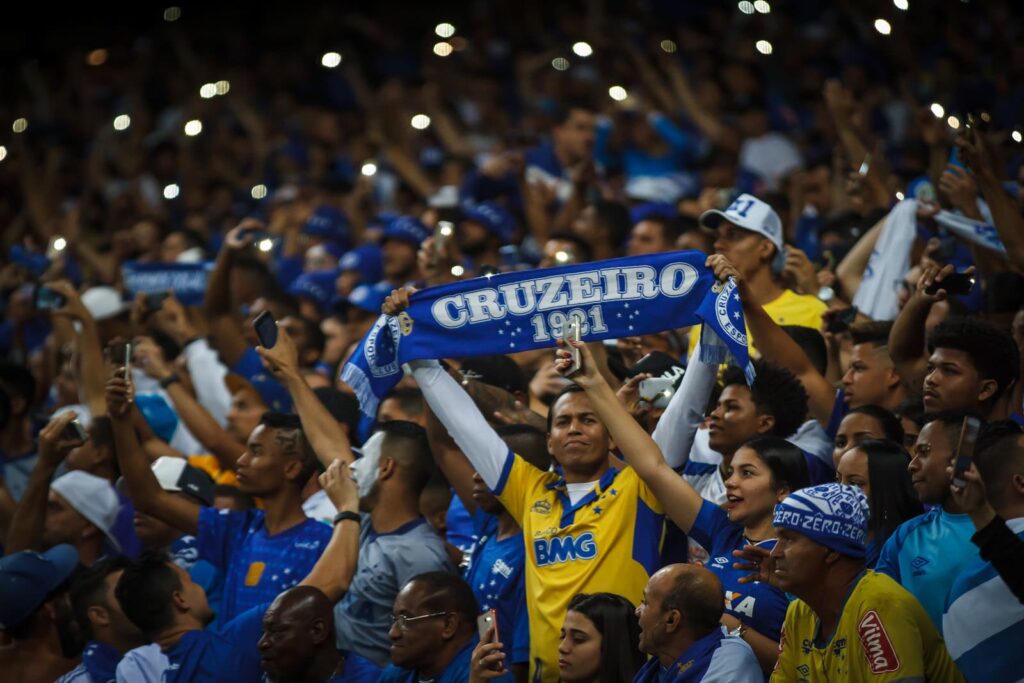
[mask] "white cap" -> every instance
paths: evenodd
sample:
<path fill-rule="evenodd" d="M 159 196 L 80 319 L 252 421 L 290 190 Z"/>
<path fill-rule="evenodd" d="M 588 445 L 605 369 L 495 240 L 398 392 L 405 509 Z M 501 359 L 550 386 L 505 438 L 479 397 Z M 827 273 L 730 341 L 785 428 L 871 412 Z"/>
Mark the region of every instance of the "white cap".
<path fill-rule="evenodd" d="M 777 213 L 765 202 L 749 194 L 744 193 L 735 198 L 731 204 L 723 211 L 715 209 L 704 212 L 699 219 L 700 226 L 713 229 L 720 224 L 722 219 L 726 220 L 740 228 L 757 233 L 771 240 L 778 250 L 783 250 L 783 236 L 782 223 Z"/>
<path fill-rule="evenodd" d="M 121 551 L 121 545 L 112 533 L 120 508 L 120 501 L 111 483 L 105 479 L 81 470 L 72 470 L 54 480 L 51 485 L 51 490 L 59 494 L 77 512 L 104 533 L 111 544 L 117 551 Z"/>
<path fill-rule="evenodd" d="M 89 289 L 82 293 L 81 300 L 83 304 L 95 320 L 99 321 L 117 316 L 130 308 L 130 304 L 124 301 L 117 290 L 108 286 L 97 286 Z"/>

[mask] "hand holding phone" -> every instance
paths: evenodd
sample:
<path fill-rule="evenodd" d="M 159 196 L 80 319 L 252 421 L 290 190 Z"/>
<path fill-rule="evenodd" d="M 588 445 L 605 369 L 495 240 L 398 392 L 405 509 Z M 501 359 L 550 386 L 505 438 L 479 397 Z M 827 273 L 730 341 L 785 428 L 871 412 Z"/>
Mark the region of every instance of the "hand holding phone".
<path fill-rule="evenodd" d="M 36 310 L 43 311 L 50 311 L 62 308 L 66 305 L 67 299 L 53 288 L 43 285 L 37 285 L 34 297 L 34 306 Z"/>
<path fill-rule="evenodd" d="M 88 432 L 77 418 L 70 421 L 61 434 L 62 440 L 83 443 L 88 439 Z"/>
<path fill-rule="evenodd" d="M 925 293 L 931 296 L 936 295 L 939 290 L 945 290 L 948 296 L 960 296 L 970 294 L 976 281 L 976 277 L 974 273 L 951 273 L 943 278 L 941 281 L 934 281 L 925 289 Z"/>
<path fill-rule="evenodd" d="M 277 342 L 278 334 L 277 325 L 270 311 L 264 311 L 254 320 L 253 324 L 254 330 L 261 346 L 269 349 L 274 347 Z"/>
<path fill-rule="evenodd" d="M 831 314 L 826 326 L 826 331 L 833 334 L 839 334 L 848 330 L 855 321 L 858 309 L 852 306 Z"/>
<path fill-rule="evenodd" d="M 496 643 L 500 642 L 496 612 L 493 608 L 479 615 L 477 619 L 478 632 L 481 643 Z M 502 663 L 498 661 L 497 665 L 493 665 L 493 670 L 500 671 L 504 668 Z"/>
<path fill-rule="evenodd" d="M 566 348 L 571 352 L 571 363 L 567 370 L 562 374 L 566 377 L 570 377 L 579 372 L 582 365 L 582 358 L 580 349 L 567 342 L 574 341 L 581 342 L 581 325 L 578 317 L 570 315 L 563 325 L 563 338 L 566 342 Z"/>
<path fill-rule="evenodd" d="M 980 422 L 977 418 L 966 416 L 963 421 L 954 460 L 953 485 L 962 489 L 968 484 L 964 478 L 964 473 L 970 468 L 973 461 L 974 450 L 980 429 Z"/>
<path fill-rule="evenodd" d="M 639 387 L 639 398 L 644 401 L 650 403 L 653 408 L 666 408 L 674 392 L 674 380 L 670 378 L 657 377 L 641 380 Z"/>

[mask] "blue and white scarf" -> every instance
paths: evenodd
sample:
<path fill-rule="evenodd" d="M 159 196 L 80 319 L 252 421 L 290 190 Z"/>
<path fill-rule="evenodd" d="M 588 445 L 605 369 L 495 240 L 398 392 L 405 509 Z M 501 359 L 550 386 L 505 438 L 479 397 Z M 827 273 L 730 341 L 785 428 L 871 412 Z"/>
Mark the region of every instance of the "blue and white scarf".
<path fill-rule="evenodd" d="M 746 328 L 735 283 L 718 284 L 705 263 L 706 256 L 696 250 L 616 259 L 545 269 L 498 274 L 424 289 L 411 295 L 409 308 L 397 316 L 381 315 L 343 368 L 341 379 L 354 388 L 364 413 L 373 417 L 379 402 L 402 377 L 402 365 L 414 360 L 506 354 L 554 346 L 569 315 L 580 319 L 582 339 L 591 341 L 647 334 L 703 323 L 700 361 L 715 365 L 732 360 L 744 369 L 748 382 L 755 376 L 748 354 Z"/>

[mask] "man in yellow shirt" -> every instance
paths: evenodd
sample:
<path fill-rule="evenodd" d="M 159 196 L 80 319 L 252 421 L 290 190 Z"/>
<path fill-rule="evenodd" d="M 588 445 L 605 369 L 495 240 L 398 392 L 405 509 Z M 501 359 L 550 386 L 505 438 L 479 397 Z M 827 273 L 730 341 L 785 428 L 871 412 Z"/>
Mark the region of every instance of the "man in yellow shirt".
<path fill-rule="evenodd" d="M 763 307 L 770 317 L 779 325 L 794 325 L 820 329 L 823 314 L 828 306 L 816 297 L 798 294 L 782 285 L 780 278 L 785 262 L 782 222 L 777 213 L 765 202 L 749 194 L 741 194 L 724 210 L 709 210 L 700 216 L 700 225 L 716 232 L 715 253 L 725 256 L 740 272 L 757 304 Z M 690 334 L 690 353 L 696 345 L 698 334 Z M 752 352 L 754 347 L 753 339 L 748 336 Z"/>
<path fill-rule="evenodd" d="M 779 646 L 779 658 L 771 676 L 771 683 L 859 681 L 863 682 L 916 681 L 959 683 L 963 680 L 930 618 L 915 598 L 891 578 L 864 568 L 865 538 L 867 532 L 868 502 L 857 487 L 832 483 L 797 490 L 776 507 L 773 522 L 779 540 L 771 551 L 747 545 L 744 554 L 759 571 L 747 580 L 766 581 L 796 597 L 787 610 Z"/>

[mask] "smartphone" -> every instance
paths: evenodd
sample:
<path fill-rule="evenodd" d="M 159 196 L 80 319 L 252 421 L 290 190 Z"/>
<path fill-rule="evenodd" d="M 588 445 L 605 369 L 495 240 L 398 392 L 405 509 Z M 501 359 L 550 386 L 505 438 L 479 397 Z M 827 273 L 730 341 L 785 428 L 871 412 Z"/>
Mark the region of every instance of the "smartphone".
<path fill-rule="evenodd" d="M 563 325 L 563 339 L 577 341 L 581 341 L 581 326 L 580 319 L 571 314 Z M 565 375 L 567 378 L 577 373 L 581 368 L 581 351 L 575 346 L 568 345 L 567 347 L 571 354 L 571 363 Z"/>
<path fill-rule="evenodd" d="M 164 292 L 154 292 L 146 294 L 144 300 L 144 306 L 147 312 L 154 312 L 160 310 L 164 301 L 168 298 L 168 294 L 165 290 Z"/>
<path fill-rule="evenodd" d="M 670 378 L 657 377 L 641 380 L 639 387 L 639 398 L 651 404 L 652 408 L 666 408 L 675 390 L 675 380 Z"/>
<path fill-rule="evenodd" d="M 131 381 L 131 365 L 133 354 L 133 346 L 132 342 L 126 342 L 115 349 L 115 362 L 124 366 L 124 372 L 123 378 L 127 381 Z"/>
<path fill-rule="evenodd" d="M 963 421 L 954 461 L 953 485 L 963 489 L 966 485 L 963 473 L 969 469 L 972 463 L 975 446 L 980 428 L 980 422 L 977 418 L 966 416 Z"/>
<path fill-rule="evenodd" d="M 278 335 L 277 326 L 270 311 L 264 311 L 257 317 L 253 323 L 254 329 L 261 346 L 268 349 L 274 347 L 276 343 Z"/>
<path fill-rule="evenodd" d="M 483 643 L 489 631 L 493 625 L 494 632 L 493 638 L 485 642 L 500 642 L 495 609 L 490 609 L 479 615 L 477 619 L 477 623 L 479 638 Z M 500 663 L 495 666 L 495 670 L 502 670 L 503 666 Z"/>
<path fill-rule="evenodd" d="M 827 327 L 827 331 L 833 334 L 838 334 L 847 331 L 855 321 L 858 309 L 852 306 L 851 307 L 840 310 L 830 318 Z"/>
<path fill-rule="evenodd" d="M 965 168 L 964 164 L 959 158 L 958 149 L 955 143 L 951 148 L 950 155 L 948 160 L 948 164 L 961 168 Z"/>
<path fill-rule="evenodd" d="M 976 281 L 976 276 L 972 273 L 952 273 L 944 278 L 941 282 L 933 282 L 924 292 L 929 295 L 934 295 L 941 289 L 946 291 L 948 295 L 955 296 L 967 295 L 971 292 Z"/>
<path fill-rule="evenodd" d="M 869 173 L 872 157 L 869 152 L 865 157 L 860 166 L 858 170 L 858 175 L 862 178 L 866 177 Z"/>
<path fill-rule="evenodd" d="M 40 311 L 60 309 L 66 304 L 66 298 L 55 290 L 43 285 L 39 285 L 35 290 L 34 303 L 35 309 Z"/>
<path fill-rule="evenodd" d="M 88 433 L 84 426 L 76 419 L 74 419 L 66 426 L 62 433 L 61 438 L 68 441 L 85 442 L 88 438 Z"/>

